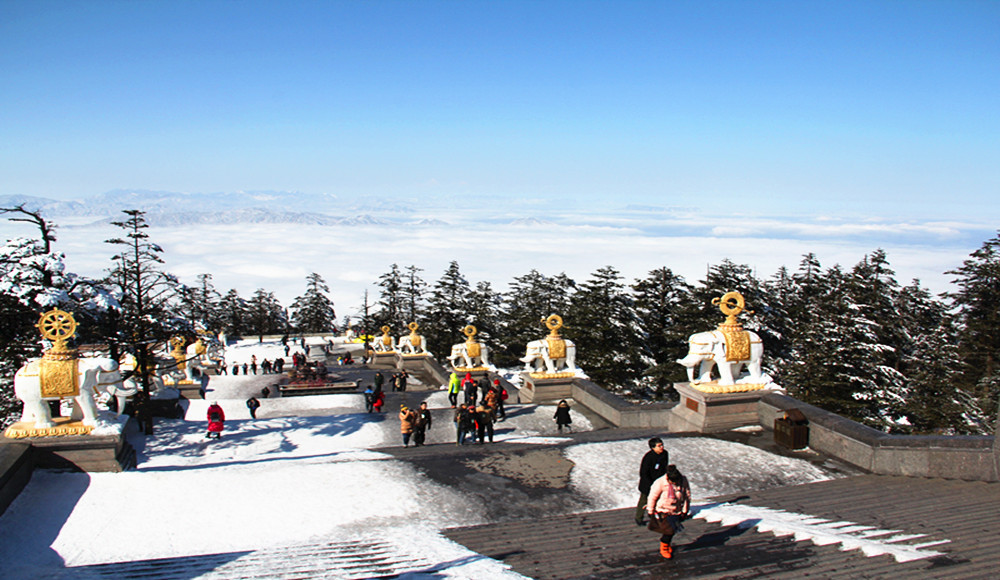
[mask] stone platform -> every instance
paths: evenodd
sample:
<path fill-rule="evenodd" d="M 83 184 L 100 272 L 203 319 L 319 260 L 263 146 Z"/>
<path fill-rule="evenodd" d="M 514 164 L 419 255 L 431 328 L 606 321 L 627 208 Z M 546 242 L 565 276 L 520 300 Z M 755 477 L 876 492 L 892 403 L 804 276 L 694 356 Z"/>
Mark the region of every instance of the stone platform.
<path fill-rule="evenodd" d="M 577 377 L 574 373 L 563 373 L 549 374 L 521 372 L 522 386 L 519 394 L 521 402 L 540 404 L 548 402 L 557 402 L 563 399 L 572 399 L 573 380 Z"/>
<path fill-rule="evenodd" d="M 0 438 L 0 442 L 29 444 L 33 449 L 34 466 L 39 468 L 62 469 L 89 472 L 120 472 L 133 468 L 136 463 L 136 452 L 121 432 L 115 435 L 96 435 L 88 434 L 78 435 L 66 434 L 59 436 L 27 436 L 16 438 Z M 65 418 L 54 418 L 58 425 L 83 425 Z"/>
<path fill-rule="evenodd" d="M 674 388 L 680 395 L 680 401 L 673 409 L 669 427 L 672 432 L 718 433 L 745 426 L 758 424 L 758 402 L 762 396 L 771 392 L 770 390 L 758 390 L 729 393 L 709 393 L 694 388 L 688 383 L 675 383 Z"/>

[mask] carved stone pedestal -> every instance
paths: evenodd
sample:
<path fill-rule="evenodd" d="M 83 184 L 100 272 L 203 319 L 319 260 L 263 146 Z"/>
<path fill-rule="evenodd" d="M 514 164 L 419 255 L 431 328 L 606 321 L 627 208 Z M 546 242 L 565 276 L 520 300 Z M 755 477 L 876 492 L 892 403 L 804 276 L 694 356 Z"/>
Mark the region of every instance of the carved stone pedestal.
<path fill-rule="evenodd" d="M 396 369 L 396 361 L 397 353 L 392 351 L 387 352 L 375 352 L 369 365 L 370 368 L 377 369 Z"/>
<path fill-rule="evenodd" d="M 405 370 L 411 375 L 421 374 L 427 361 L 433 359 L 430 354 L 422 354 L 402 355 L 398 364 L 401 370 Z"/>
<path fill-rule="evenodd" d="M 71 434 L 39 436 L 33 434 L 53 430 L 63 430 L 68 433 L 78 428 L 84 429 L 81 423 L 64 418 L 55 418 L 56 427 L 46 430 L 36 430 L 33 425 L 16 423 L 7 430 L 8 434 L 3 443 L 10 442 L 26 443 L 32 445 L 35 466 L 40 468 L 63 469 L 88 472 L 120 472 L 134 467 L 136 462 L 136 453 L 122 433 L 107 435 L 75 435 Z"/>
<path fill-rule="evenodd" d="M 758 424 L 758 415 L 757 404 L 762 395 L 771 391 L 759 390 L 731 393 L 706 393 L 693 388 L 689 383 L 674 383 L 674 388 L 680 395 L 680 401 L 673 409 L 669 427 L 671 432 L 692 432 L 711 433 L 727 431 L 739 427 Z"/>
<path fill-rule="evenodd" d="M 519 395 L 521 403 L 540 404 L 550 402 L 558 402 L 559 400 L 572 398 L 572 385 L 575 377 L 575 373 L 559 373 L 552 375 L 541 375 L 537 373 L 521 372 L 522 382 Z"/>

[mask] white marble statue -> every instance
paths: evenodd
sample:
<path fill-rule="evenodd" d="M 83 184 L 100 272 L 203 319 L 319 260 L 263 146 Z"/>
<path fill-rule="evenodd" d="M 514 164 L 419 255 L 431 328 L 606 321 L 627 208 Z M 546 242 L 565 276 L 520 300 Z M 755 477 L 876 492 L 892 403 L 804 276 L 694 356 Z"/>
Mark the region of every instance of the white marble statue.
<path fill-rule="evenodd" d="M 572 341 L 561 338 L 558 331 L 563 325 L 562 317 L 555 315 L 551 315 L 543 321 L 550 330 L 550 334 L 545 338 L 541 340 L 530 341 L 526 346 L 526 355 L 519 360 L 525 363 L 525 371 L 532 372 L 542 372 L 550 374 L 565 372 L 575 373 L 577 369 L 575 363 L 576 347 Z"/>
<path fill-rule="evenodd" d="M 676 361 L 686 367 L 689 383 L 707 383 L 712 381 L 712 369 L 717 367 L 719 376 L 718 385 L 734 385 L 737 379 L 748 379 L 752 382 L 760 383 L 764 381 L 762 370 L 763 346 L 758 334 L 746 330 L 750 343 L 749 359 L 732 361 L 727 359 L 727 344 L 725 336 L 719 331 L 710 331 L 693 334 L 689 339 L 689 353 L 683 358 Z M 695 367 L 699 368 L 695 377 Z M 747 375 L 742 376 L 745 368 Z"/>
<path fill-rule="evenodd" d="M 395 338 L 389 334 L 391 330 L 389 326 L 381 326 L 382 335 L 373 339 L 371 343 L 372 347 L 375 352 L 393 352 L 396 348 Z"/>
<path fill-rule="evenodd" d="M 15 395 L 24 403 L 21 421 L 34 422 L 35 428 L 42 429 L 54 426 L 47 401 L 68 398 L 74 399 L 74 409 L 71 418 L 75 420 L 82 420 L 84 425 L 96 427 L 98 415 L 95 396 L 98 388 L 107 389 L 120 386 L 121 378 L 117 361 L 107 357 L 77 359 L 78 391 L 75 395 L 63 396 L 43 396 L 39 368 L 40 359 L 31 360 L 15 373 L 14 384 Z"/>
<path fill-rule="evenodd" d="M 415 322 L 410 322 L 407 327 L 411 330 L 410 334 L 399 338 L 396 345 L 399 350 L 404 354 L 408 354 L 413 355 L 417 354 L 428 355 L 430 354 L 426 347 L 426 339 L 421 335 L 417 334 L 417 330 L 420 326 Z"/>
<path fill-rule="evenodd" d="M 694 386 L 712 383 L 713 386 L 728 387 L 740 384 L 759 389 L 772 381 L 762 370 L 763 346 L 759 336 L 755 333 L 743 329 L 735 317 L 746 308 L 742 295 L 736 292 L 729 292 L 720 299 L 716 298 L 712 303 L 720 306 L 721 311 L 727 316 L 726 322 L 720 325 L 717 330 L 697 333 L 690 336 L 688 354 L 676 362 L 686 367 L 689 382 Z M 712 372 L 713 368 L 717 369 L 719 379 L 713 379 Z"/>
<path fill-rule="evenodd" d="M 467 338 L 465 342 L 453 345 L 448 359 L 454 369 L 489 368 L 490 364 L 488 360 L 489 348 L 485 345 L 475 340 L 477 330 L 473 325 L 469 325 L 462 329 Z"/>

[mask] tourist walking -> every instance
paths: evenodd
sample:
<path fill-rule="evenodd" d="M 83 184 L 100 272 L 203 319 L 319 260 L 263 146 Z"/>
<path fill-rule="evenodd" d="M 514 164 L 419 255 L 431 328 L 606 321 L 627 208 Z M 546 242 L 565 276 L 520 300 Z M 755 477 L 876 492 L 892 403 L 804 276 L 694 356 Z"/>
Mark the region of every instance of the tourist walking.
<path fill-rule="evenodd" d="M 364 392 L 364 399 L 367 413 L 371 413 L 373 410 L 373 406 L 375 398 L 374 396 L 374 392 L 371 386 L 368 386 Z"/>
<path fill-rule="evenodd" d="M 656 480 L 651 487 L 647 504 L 647 512 L 650 516 L 650 522 L 648 526 L 650 530 L 661 534 L 660 543 L 660 555 L 669 560 L 674 555 L 671 543 L 673 536 L 683 530 L 682 522 L 689 514 L 691 497 L 689 484 L 687 480 L 674 465 L 668 465 L 665 475 Z"/>
<path fill-rule="evenodd" d="M 669 460 L 669 453 L 665 450 L 663 442 L 660 438 L 654 437 L 648 440 L 649 451 L 643 457 L 640 464 L 638 489 L 640 493 L 640 497 L 636 507 L 635 516 L 636 525 L 645 525 L 644 518 L 650 489 L 654 481 L 665 475 Z"/>
<path fill-rule="evenodd" d="M 508 392 L 501 384 L 499 379 L 495 379 L 492 386 L 498 391 L 499 395 L 498 400 L 498 404 L 496 408 L 498 419 L 500 422 L 505 421 L 506 417 L 505 406 L 505 402 L 508 397 Z"/>
<path fill-rule="evenodd" d="M 400 426 L 404 447 L 408 447 L 410 439 L 414 430 L 414 426 L 417 417 L 415 412 L 404 405 L 400 409 L 399 417 L 401 425 Z"/>
<path fill-rule="evenodd" d="M 466 404 L 462 403 L 458 407 L 456 411 L 454 420 L 456 424 L 457 436 L 457 445 L 465 445 L 465 440 L 468 435 L 473 434 L 475 426 L 474 418 L 472 412 Z"/>
<path fill-rule="evenodd" d="M 430 429 L 432 424 L 432 417 L 426 402 L 422 402 L 419 407 L 416 413 L 416 421 L 414 427 L 414 433 L 413 438 L 415 446 L 422 446 L 425 442 L 426 431 Z"/>
<path fill-rule="evenodd" d="M 450 374 L 448 392 L 448 396 L 450 403 L 452 409 L 456 408 L 457 404 L 458 396 L 460 389 L 460 381 L 456 372 L 454 371 Z"/>
<path fill-rule="evenodd" d="M 373 408 L 376 412 L 382 412 L 382 408 L 385 401 L 385 397 L 384 393 L 381 389 L 377 389 L 374 393 L 374 397 Z"/>
<path fill-rule="evenodd" d="M 384 381 L 384 377 L 381 372 L 376 372 L 373 380 L 374 390 L 377 392 L 381 392 L 383 387 Z"/>
<path fill-rule="evenodd" d="M 219 439 L 224 428 L 225 415 L 223 409 L 219 406 L 218 402 L 214 402 L 208 407 L 207 414 L 208 424 L 206 437 Z"/>
<path fill-rule="evenodd" d="M 465 396 L 465 402 L 466 406 L 475 405 L 477 398 L 477 387 L 475 382 L 472 378 L 471 373 L 467 372 L 462 382 L 462 386 Z"/>
<path fill-rule="evenodd" d="M 246 404 L 249 410 L 250 414 L 253 419 L 256 419 L 256 410 L 260 407 L 260 403 L 258 399 L 254 397 L 250 397 L 246 402 Z"/>
<path fill-rule="evenodd" d="M 558 404 L 555 411 L 554 418 L 557 424 L 557 428 L 560 433 L 562 432 L 564 425 L 568 430 L 572 431 L 571 424 L 572 422 L 570 414 L 570 407 L 566 400 L 561 400 Z"/>

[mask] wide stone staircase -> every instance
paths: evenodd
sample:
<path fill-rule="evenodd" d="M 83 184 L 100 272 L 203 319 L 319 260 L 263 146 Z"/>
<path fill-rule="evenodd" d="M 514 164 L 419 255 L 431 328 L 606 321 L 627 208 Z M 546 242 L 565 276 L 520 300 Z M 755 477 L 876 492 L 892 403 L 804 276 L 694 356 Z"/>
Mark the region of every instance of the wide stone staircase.
<path fill-rule="evenodd" d="M 171 580 L 197 578 L 219 580 L 263 578 L 273 579 L 324 578 L 382 578 L 395 577 L 408 572 L 431 572 L 436 564 L 415 555 L 402 553 L 384 541 L 333 541 L 254 551 L 223 553 L 94 565 L 67 568 L 42 577 L 59 578 L 122 578 L 152 580 Z"/>

